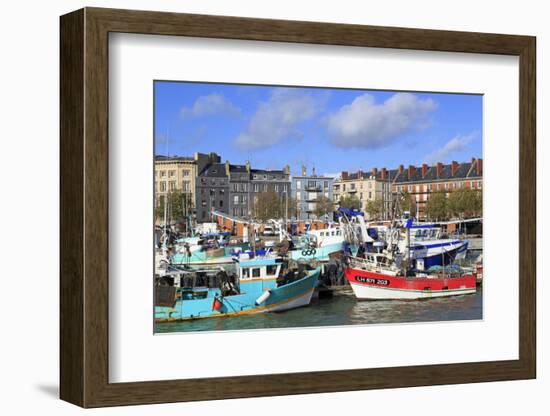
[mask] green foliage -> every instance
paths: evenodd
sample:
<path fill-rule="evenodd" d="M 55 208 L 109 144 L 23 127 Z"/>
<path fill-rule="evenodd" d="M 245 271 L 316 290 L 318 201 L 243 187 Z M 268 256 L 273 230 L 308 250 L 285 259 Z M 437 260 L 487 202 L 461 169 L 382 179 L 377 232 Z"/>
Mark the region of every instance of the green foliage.
<path fill-rule="evenodd" d="M 480 216 L 482 215 L 482 195 L 481 191 L 478 191 L 467 188 L 460 188 L 450 193 L 448 200 L 448 209 L 450 214 L 455 217 L 462 218 L 470 218 Z"/>
<path fill-rule="evenodd" d="M 368 201 L 365 210 L 369 215 L 369 218 L 372 220 L 382 219 L 384 212 L 384 204 L 383 200 L 379 199 L 377 200 L 372 200 Z"/>
<path fill-rule="evenodd" d="M 445 220 L 449 218 L 448 201 L 445 192 L 438 191 L 430 194 L 429 198 L 425 206 L 425 212 L 430 220 L 437 221 Z"/>
<path fill-rule="evenodd" d="M 256 194 L 256 198 L 252 205 L 252 217 L 258 220 L 265 221 L 272 219 L 281 219 L 288 215 L 288 219 L 297 216 L 297 203 L 295 199 L 289 196 L 286 202 L 287 194 L 281 194 L 271 191 L 267 191 Z"/>
<path fill-rule="evenodd" d="M 159 203 L 155 210 L 155 217 L 163 222 L 165 209 L 164 207 L 166 198 L 168 200 L 167 213 L 167 221 L 181 222 L 193 214 L 194 208 L 194 202 L 191 194 L 182 192 L 178 190 L 162 195 L 157 195 Z"/>
<path fill-rule="evenodd" d="M 320 196 L 316 201 L 316 206 L 314 212 L 315 216 L 319 219 L 323 219 L 326 214 L 331 214 L 334 210 L 334 203 L 328 198 L 324 196 Z"/>
<path fill-rule="evenodd" d="M 415 216 L 417 210 L 416 201 L 413 195 L 405 191 L 398 196 L 400 205 L 402 212 L 407 211 L 411 213 L 411 215 Z"/>
<path fill-rule="evenodd" d="M 343 196 L 341 197 L 339 202 L 339 206 L 343 208 L 357 209 L 361 209 L 361 202 L 355 195 L 352 195 L 348 196 Z"/>

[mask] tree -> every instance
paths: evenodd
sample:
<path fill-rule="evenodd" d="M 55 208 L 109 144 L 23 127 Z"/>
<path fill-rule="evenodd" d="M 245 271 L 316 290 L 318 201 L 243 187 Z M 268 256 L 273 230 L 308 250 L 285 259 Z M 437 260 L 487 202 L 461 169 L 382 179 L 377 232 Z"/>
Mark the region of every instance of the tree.
<path fill-rule="evenodd" d="M 339 202 L 339 206 L 343 208 L 357 209 L 361 209 L 361 202 L 355 195 L 352 195 L 348 196 L 343 196 L 341 197 Z"/>
<path fill-rule="evenodd" d="M 317 218 L 320 219 L 324 218 L 324 216 L 333 212 L 334 210 L 334 205 L 333 201 L 326 197 L 321 195 L 318 199 L 317 197 L 314 213 Z"/>
<path fill-rule="evenodd" d="M 267 191 L 265 192 L 261 192 L 255 195 L 252 213 L 254 218 L 264 221 L 271 219 L 275 219 L 279 217 L 281 212 L 280 205 L 278 194 L 272 191 Z"/>
<path fill-rule="evenodd" d="M 164 220 L 165 210 L 165 202 L 167 199 L 168 203 L 166 212 L 167 214 L 167 221 L 172 221 L 181 222 L 183 221 L 193 214 L 194 206 L 194 202 L 191 194 L 182 192 L 178 190 L 163 195 L 159 195 L 158 198 L 159 202 L 155 210 L 155 216 L 157 220 Z"/>
<path fill-rule="evenodd" d="M 281 219 L 286 217 L 291 218 L 297 216 L 297 200 L 286 194 L 280 194 L 273 191 L 267 191 L 265 192 L 261 192 L 255 195 L 253 204 L 252 205 L 252 217 L 258 220 L 265 221 L 272 219 Z"/>
<path fill-rule="evenodd" d="M 449 196 L 448 202 L 449 212 L 454 216 L 460 218 L 469 218 L 481 215 L 482 209 L 482 196 L 481 191 L 478 191 L 467 188 L 461 188 L 453 191 Z"/>
<path fill-rule="evenodd" d="M 369 200 L 367 203 L 365 210 L 369 215 L 370 220 L 371 219 L 381 219 L 384 213 L 384 201 L 380 199 L 377 200 Z"/>
<path fill-rule="evenodd" d="M 448 202 L 445 192 L 438 191 L 430 194 L 429 198 L 425 205 L 425 212 L 430 219 L 436 221 L 448 219 L 449 215 Z"/>
<path fill-rule="evenodd" d="M 398 197 L 401 209 L 403 212 L 408 211 L 412 216 L 416 215 L 417 208 L 416 205 L 416 201 L 413 195 L 405 191 L 399 194 Z"/>

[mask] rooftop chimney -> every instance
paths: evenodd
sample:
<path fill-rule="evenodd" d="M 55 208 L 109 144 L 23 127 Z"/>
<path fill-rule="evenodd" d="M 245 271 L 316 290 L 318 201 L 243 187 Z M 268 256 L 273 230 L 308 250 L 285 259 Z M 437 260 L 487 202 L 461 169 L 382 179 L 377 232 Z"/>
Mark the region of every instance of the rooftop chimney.
<path fill-rule="evenodd" d="M 456 173 L 458 169 L 459 164 L 455 161 L 452 161 L 451 166 L 451 176 L 455 176 Z"/>
<path fill-rule="evenodd" d="M 212 163 L 220 163 L 221 161 L 221 157 L 216 153 L 215 152 L 211 152 L 209 155 L 209 162 Z"/>
<path fill-rule="evenodd" d="M 251 168 L 250 161 L 247 160 L 246 163 L 246 167 L 247 173 L 250 173 Z"/>
<path fill-rule="evenodd" d="M 477 159 L 476 162 L 476 175 L 478 176 L 482 176 L 483 172 L 483 160 L 481 159 Z"/>
<path fill-rule="evenodd" d="M 423 179 L 426 175 L 428 170 L 428 165 L 425 163 L 423 163 L 422 166 L 422 177 Z"/>
<path fill-rule="evenodd" d="M 408 170 L 408 178 L 410 181 L 414 172 L 415 168 L 413 165 L 409 165 Z"/>
<path fill-rule="evenodd" d="M 228 160 L 226 160 L 225 165 L 225 170 L 226 176 L 229 176 L 230 174 L 230 164 Z"/>
<path fill-rule="evenodd" d="M 363 172 L 360 168 L 357 173 L 357 177 L 358 179 L 362 179 L 363 177 Z"/>
<path fill-rule="evenodd" d="M 378 172 L 376 167 L 375 167 L 371 169 L 371 172 L 372 176 L 376 177 L 377 173 Z"/>
<path fill-rule="evenodd" d="M 301 174 L 304 178 L 307 174 L 306 166 L 305 165 L 301 165 Z"/>
<path fill-rule="evenodd" d="M 343 180 L 347 180 L 349 175 L 350 174 L 346 171 L 342 171 L 341 174 L 341 176 Z"/>
<path fill-rule="evenodd" d="M 441 162 L 437 162 L 436 167 L 436 172 L 437 178 L 439 178 L 443 169 L 443 163 Z"/>
<path fill-rule="evenodd" d="M 402 174 L 404 170 L 404 166 L 402 164 L 400 165 L 399 166 L 399 170 L 398 168 L 399 174 Z"/>
<path fill-rule="evenodd" d="M 386 179 L 386 175 L 387 171 L 385 167 L 381 168 L 381 179 L 384 180 Z"/>
<path fill-rule="evenodd" d="M 284 174 L 286 175 L 290 175 L 290 167 L 289 165 L 285 165 L 284 169 L 283 170 Z"/>

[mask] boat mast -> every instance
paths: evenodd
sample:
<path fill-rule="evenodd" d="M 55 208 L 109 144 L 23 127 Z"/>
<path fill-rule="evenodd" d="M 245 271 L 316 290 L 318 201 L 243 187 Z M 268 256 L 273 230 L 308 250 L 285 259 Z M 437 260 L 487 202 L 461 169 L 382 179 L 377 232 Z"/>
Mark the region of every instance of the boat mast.
<path fill-rule="evenodd" d="M 410 269 L 411 261 L 411 255 L 410 236 L 410 227 L 407 227 L 407 260 L 405 274 L 405 276 L 406 278 Z"/>
<path fill-rule="evenodd" d="M 167 242 L 168 238 L 167 227 L 167 217 L 168 195 L 168 188 L 165 189 L 166 192 L 164 196 L 164 224 L 163 235 L 164 239 L 162 249 L 163 254 L 166 258 L 167 254 Z M 167 159 L 169 155 L 168 152 L 168 141 L 169 134 L 167 129 L 165 138 L 166 142 L 165 141 L 166 153 L 166 157 Z"/>

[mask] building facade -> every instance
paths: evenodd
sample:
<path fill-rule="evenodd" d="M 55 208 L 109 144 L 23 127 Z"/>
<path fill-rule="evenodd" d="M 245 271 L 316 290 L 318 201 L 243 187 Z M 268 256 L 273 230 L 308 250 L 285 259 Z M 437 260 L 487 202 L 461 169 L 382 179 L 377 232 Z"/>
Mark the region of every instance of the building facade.
<path fill-rule="evenodd" d="M 391 204 L 392 196 L 404 193 L 409 193 L 416 203 L 416 212 L 410 213 L 420 219 L 426 218 L 425 206 L 433 192 L 445 192 L 447 198 L 453 190 L 465 188 L 481 191 L 483 179 L 483 159 L 472 158 L 470 162 L 459 163 L 455 161 L 449 164 L 439 162 L 434 165 L 423 164 L 419 167 L 410 164 L 406 169 L 402 164 L 397 169 L 373 168 L 369 174 L 361 171 L 354 173 L 342 172 L 341 177 L 334 181 L 333 188 L 335 202 L 339 202 L 342 197 L 355 195 L 361 202 L 361 209 L 365 211 L 368 201 L 384 200 L 384 218 L 388 218 L 391 214 Z"/>
<path fill-rule="evenodd" d="M 425 207 L 427 202 L 433 192 L 445 192 L 447 198 L 452 191 L 463 188 L 477 190 L 481 191 L 483 184 L 483 160 L 479 158 L 472 158 L 470 162 L 459 163 L 455 161 L 449 164 L 444 164 L 439 162 L 432 166 L 424 164 L 420 167 L 409 165 L 407 169 L 401 164 L 397 170 L 393 171 L 392 192 L 397 193 L 407 192 L 413 197 L 416 202 L 416 214 L 417 218 L 426 218 Z"/>
<path fill-rule="evenodd" d="M 172 157 L 164 156 L 155 156 L 155 161 L 154 172 L 156 204 L 158 205 L 161 199 L 166 197 L 167 193 L 178 191 L 189 194 L 192 201 L 195 201 L 195 182 L 197 174 L 197 164 L 194 157 L 180 157 L 176 156 Z"/>
<path fill-rule="evenodd" d="M 235 178 L 231 185 L 232 210 L 231 215 L 240 218 L 251 218 L 256 217 L 256 207 L 260 193 L 271 192 L 276 193 L 280 201 L 285 201 L 285 198 L 290 197 L 290 170 L 289 166 L 285 166 L 282 170 L 253 169 L 248 162 L 246 165 L 233 165 L 230 169 Z"/>
<path fill-rule="evenodd" d="M 333 202 L 333 184 L 334 178 L 330 177 L 316 175 L 314 168 L 312 174 L 308 176 L 306 168 L 302 165 L 301 176 L 292 176 L 292 183 L 291 187 L 292 195 L 297 205 L 297 220 L 304 220 L 317 219 L 315 212 L 317 205 L 317 201 L 322 197 L 327 198 Z"/>
<path fill-rule="evenodd" d="M 384 212 L 388 212 L 385 216 L 389 215 L 389 207 L 391 199 L 391 183 L 390 172 L 385 168 L 379 171 L 376 167 L 369 172 L 365 172 L 361 170 L 355 173 L 350 173 L 346 171 L 342 172 L 340 177 L 334 181 L 333 186 L 334 201 L 339 204 L 341 199 L 345 197 L 356 197 L 360 202 L 360 209 L 364 212 L 367 208 L 367 204 L 371 201 L 384 201 Z"/>
<path fill-rule="evenodd" d="M 229 214 L 229 177 L 225 163 L 220 163 L 220 158 L 216 158 L 206 165 L 198 175 L 196 183 L 196 216 L 197 222 L 212 222 L 211 212 L 216 211 Z"/>
<path fill-rule="evenodd" d="M 207 163 L 198 175 L 196 184 L 197 222 L 211 222 L 211 211 L 217 211 L 237 218 L 248 219 L 254 217 L 254 207 L 259 194 L 263 192 L 274 192 L 284 199 L 290 192 L 290 170 L 288 166 L 281 170 L 270 170 L 252 169 L 248 162 L 244 165 L 233 165 L 228 162 L 220 163 L 219 159 Z"/>

